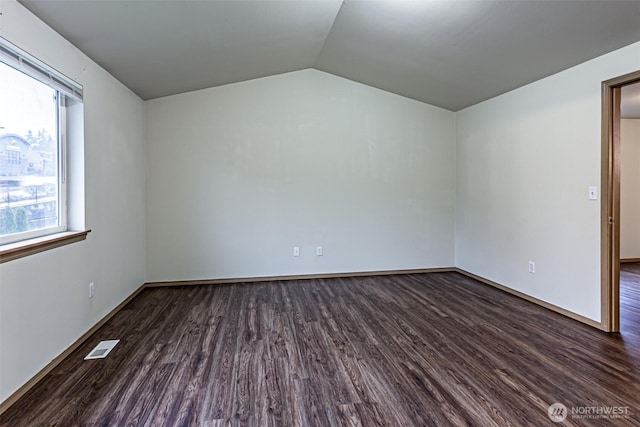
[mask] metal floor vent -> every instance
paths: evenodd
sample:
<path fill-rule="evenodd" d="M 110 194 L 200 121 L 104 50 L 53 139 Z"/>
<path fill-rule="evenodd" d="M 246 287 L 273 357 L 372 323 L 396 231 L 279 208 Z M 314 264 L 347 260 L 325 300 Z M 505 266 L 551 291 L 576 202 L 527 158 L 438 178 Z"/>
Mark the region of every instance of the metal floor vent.
<path fill-rule="evenodd" d="M 110 352 L 118 343 L 121 340 L 109 340 L 105 341 L 101 341 L 84 359 L 85 360 L 105 358 Z"/>

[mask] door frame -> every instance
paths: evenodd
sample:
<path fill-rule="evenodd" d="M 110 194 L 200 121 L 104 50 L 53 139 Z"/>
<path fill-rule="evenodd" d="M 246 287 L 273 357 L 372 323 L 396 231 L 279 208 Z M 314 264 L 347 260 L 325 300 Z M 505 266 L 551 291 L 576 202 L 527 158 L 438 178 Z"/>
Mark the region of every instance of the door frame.
<path fill-rule="evenodd" d="M 601 131 L 602 135 L 601 216 L 601 320 L 601 328 L 608 332 L 618 332 L 620 328 L 619 309 L 620 247 L 620 113 L 621 87 L 640 81 L 640 70 L 602 82 L 602 124 Z"/>

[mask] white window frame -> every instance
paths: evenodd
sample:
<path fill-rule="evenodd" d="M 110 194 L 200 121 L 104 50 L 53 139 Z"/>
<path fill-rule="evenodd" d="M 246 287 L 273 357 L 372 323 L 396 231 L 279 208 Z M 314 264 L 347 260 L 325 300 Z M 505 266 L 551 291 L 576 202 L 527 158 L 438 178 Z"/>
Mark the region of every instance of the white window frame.
<path fill-rule="evenodd" d="M 58 176 L 58 210 L 59 226 L 50 227 L 2 236 L 0 236 L 0 247 L 69 231 L 68 222 L 67 184 L 68 179 L 67 162 L 67 130 L 68 125 L 66 107 L 68 98 L 81 102 L 83 98 L 83 89 L 81 85 L 65 76 L 53 68 L 14 45 L 0 36 L 0 62 L 5 64 L 54 89 L 57 93 L 57 124 Z"/>

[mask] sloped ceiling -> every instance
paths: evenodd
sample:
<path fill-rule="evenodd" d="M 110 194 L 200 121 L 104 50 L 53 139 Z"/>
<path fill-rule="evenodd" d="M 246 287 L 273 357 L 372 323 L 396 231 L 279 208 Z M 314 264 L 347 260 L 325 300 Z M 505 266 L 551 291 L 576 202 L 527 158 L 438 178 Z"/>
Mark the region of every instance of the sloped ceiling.
<path fill-rule="evenodd" d="M 302 69 L 314 68 L 451 110 L 456 111 L 640 40 L 640 1 L 589 1 L 403 0 L 387 1 L 365 0 L 195 1 L 123 0 L 20 0 L 22 4 L 83 51 L 144 99 L 148 99 Z"/>

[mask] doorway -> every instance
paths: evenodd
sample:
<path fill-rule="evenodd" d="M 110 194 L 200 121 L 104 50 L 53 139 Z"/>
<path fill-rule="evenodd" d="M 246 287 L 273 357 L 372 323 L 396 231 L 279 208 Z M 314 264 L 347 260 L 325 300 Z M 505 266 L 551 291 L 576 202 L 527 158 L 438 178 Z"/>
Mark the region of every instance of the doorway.
<path fill-rule="evenodd" d="M 632 73 L 602 82 L 602 205 L 601 212 L 602 270 L 601 325 L 602 329 L 608 332 L 619 332 L 620 328 L 620 212 L 621 130 L 621 110 L 622 88 L 640 81 L 640 71 Z"/>

